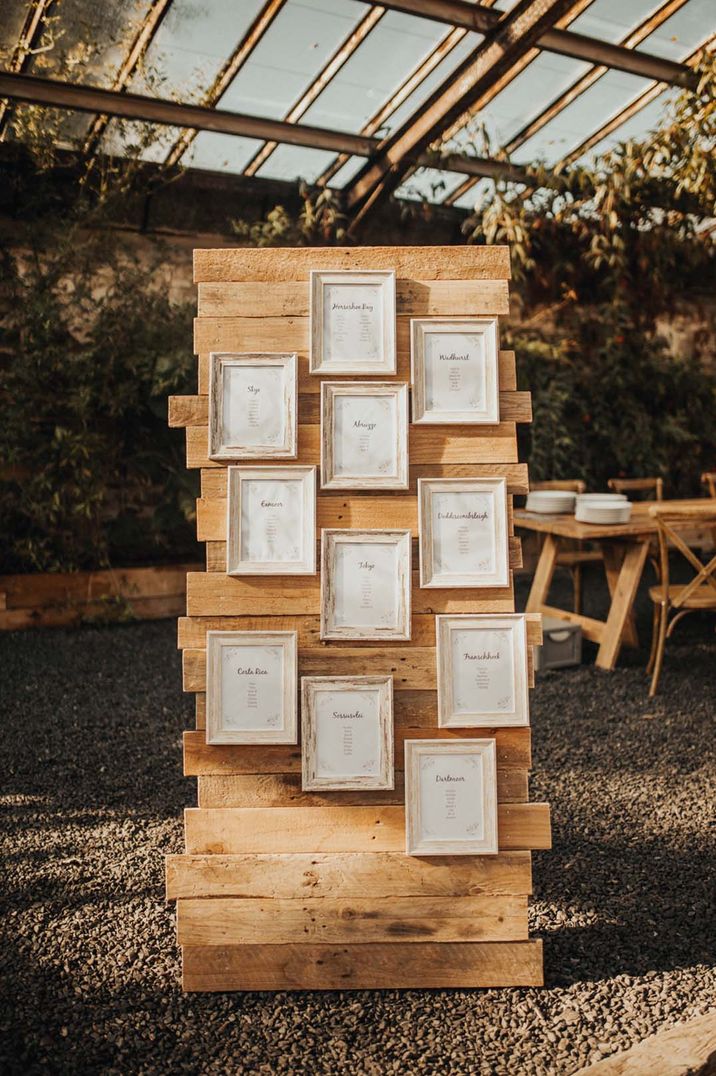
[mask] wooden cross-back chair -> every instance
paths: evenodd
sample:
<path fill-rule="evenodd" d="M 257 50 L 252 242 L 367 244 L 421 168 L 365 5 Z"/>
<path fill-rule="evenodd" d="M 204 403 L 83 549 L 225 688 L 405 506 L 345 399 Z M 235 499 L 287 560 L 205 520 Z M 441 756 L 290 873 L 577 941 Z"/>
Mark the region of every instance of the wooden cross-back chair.
<path fill-rule="evenodd" d="M 653 499 L 660 502 L 663 498 L 663 478 L 656 476 L 652 477 L 626 478 L 613 478 L 608 480 L 608 486 L 614 493 L 624 493 L 628 496 L 632 493 L 640 493 L 653 494 Z"/>
<path fill-rule="evenodd" d="M 650 697 L 655 695 L 661 675 L 666 639 L 670 637 L 677 623 L 690 612 L 703 611 L 716 611 L 716 555 L 710 555 L 710 559 L 703 560 L 685 543 L 684 534 L 692 531 L 695 524 L 706 527 L 716 527 L 716 506 L 706 502 L 702 505 L 678 508 L 655 504 L 648 511 L 657 522 L 660 568 L 660 582 L 648 591 L 654 606 L 652 644 L 647 671 L 652 677 L 649 693 Z M 669 551 L 680 555 L 695 572 L 687 583 L 670 583 Z"/>
<path fill-rule="evenodd" d="M 582 606 L 583 584 L 583 568 L 587 563 L 601 562 L 602 556 L 599 551 L 587 549 L 581 541 L 569 542 L 568 548 L 561 551 L 557 556 L 556 565 L 564 568 L 570 573 L 573 589 L 573 601 L 575 613 L 580 613 Z M 578 495 L 583 494 L 586 490 L 586 483 L 580 479 L 565 479 L 541 481 L 530 484 L 530 490 L 534 491 L 543 490 L 554 490 L 572 492 Z"/>
<path fill-rule="evenodd" d="M 704 472 L 701 476 L 701 483 L 705 488 L 709 497 L 716 499 L 716 472 Z"/>

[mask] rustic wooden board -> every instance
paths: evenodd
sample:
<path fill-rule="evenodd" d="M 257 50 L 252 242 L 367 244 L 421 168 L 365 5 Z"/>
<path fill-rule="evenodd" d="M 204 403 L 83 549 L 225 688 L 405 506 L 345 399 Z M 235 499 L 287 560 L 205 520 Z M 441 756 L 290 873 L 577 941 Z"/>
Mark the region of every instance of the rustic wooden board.
<path fill-rule="evenodd" d="M 408 857 L 401 853 L 321 853 L 237 855 L 171 855 L 166 858 L 166 899 L 231 896 L 249 898 L 301 899 L 306 897 L 381 898 L 415 896 L 517 895 L 532 893 L 531 854 L 527 852 L 505 852 L 496 856 Z"/>
<path fill-rule="evenodd" d="M 359 790 L 304 792 L 301 787 L 301 779 L 298 773 L 219 775 L 198 778 L 198 807 L 273 807 L 335 805 L 394 805 L 406 802 L 402 758 L 396 766 L 394 790 L 373 791 Z M 497 768 L 497 796 L 499 802 L 528 802 L 528 770 L 524 768 L 501 768 Z"/>
<path fill-rule="evenodd" d="M 264 249 L 241 247 L 194 250 L 194 283 L 217 281 L 239 282 L 246 281 L 274 282 L 309 279 L 310 270 L 367 269 L 393 268 L 398 276 L 432 280 L 510 279 L 510 249 L 505 246 L 460 246 L 406 247 L 395 246 Z"/>
<path fill-rule="evenodd" d="M 330 852 L 401 851 L 405 849 L 405 806 L 359 806 L 331 807 L 189 809 L 185 809 L 185 832 L 186 848 L 189 853 L 220 854 L 295 852 Z M 549 805 L 541 803 L 507 804 L 498 805 L 498 835 L 500 851 L 548 849 L 551 843 Z"/>
<path fill-rule="evenodd" d="M 335 946 L 317 944 L 187 947 L 183 948 L 183 987 L 186 991 L 328 990 L 360 989 L 491 988 L 543 986 L 542 941 L 535 940 L 523 942 L 419 943 L 366 944 Z"/>
<path fill-rule="evenodd" d="M 184 776 L 204 776 L 220 774 L 265 773 L 300 773 L 300 745 L 208 745 L 203 733 L 197 730 L 184 732 Z M 432 716 L 436 716 L 436 698 L 434 693 L 401 693 L 396 696 L 395 705 L 396 768 L 402 769 L 403 746 L 405 739 L 433 738 L 437 739 L 460 738 L 464 732 L 466 738 L 495 737 L 498 767 L 512 768 L 529 767 L 531 763 L 531 734 L 529 728 L 438 729 L 431 725 L 409 725 L 401 711 L 403 695 L 430 695 L 432 699 Z"/>
<path fill-rule="evenodd" d="M 289 945 L 299 937 L 308 943 L 347 944 L 391 943 L 398 937 L 401 942 L 522 941 L 528 938 L 527 896 L 438 896 L 392 897 L 388 899 L 364 898 L 340 898 L 266 899 L 225 897 L 180 899 L 177 909 L 177 936 L 180 944 L 203 946 L 246 945 L 261 937 L 262 944 Z"/>

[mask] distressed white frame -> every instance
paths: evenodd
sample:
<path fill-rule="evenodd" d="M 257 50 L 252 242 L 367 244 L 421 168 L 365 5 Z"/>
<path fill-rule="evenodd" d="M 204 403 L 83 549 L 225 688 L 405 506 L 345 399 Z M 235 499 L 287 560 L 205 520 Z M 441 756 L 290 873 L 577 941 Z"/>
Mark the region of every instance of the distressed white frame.
<path fill-rule="evenodd" d="M 438 689 L 438 726 L 448 728 L 473 727 L 521 727 L 529 725 L 528 653 L 525 614 L 487 614 L 437 615 L 436 620 L 436 633 Z M 475 661 L 476 675 L 484 678 L 485 672 L 477 672 L 481 665 L 485 670 L 489 661 L 496 661 L 496 651 L 479 651 L 480 641 L 488 631 L 499 639 L 498 645 L 509 649 L 512 667 L 511 697 L 507 694 L 497 698 L 492 707 L 481 709 L 476 705 L 458 707 L 455 688 L 456 680 L 454 637 L 456 633 L 474 633 L 477 650 L 469 660 Z M 476 685 L 472 701 L 477 702 L 479 691 Z"/>
<path fill-rule="evenodd" d="M 416 424 L 497 424 L 500 420 L 499 397 L 499 334 L 497 317 L 482 317 L 478 318 L 440 318 L 410 319 L 411 345 L 412 422 Z M 432 335 L 469 334 L 480 334 L 484 341 L 484 405 L 448 410 L 428 406 L 426 367 L 426 337 Z"/>
<path fill-rule="evenodd" d="M 393 686 L 393 678 L 389 675 L 301 677 L 301 701 L 302 785 L 303 790 L 389 790 L 394 788 Z M 319 759 L 321 750 L 317 716 L 317 697 L 323 692 L 332 692 L 337 698 L 348 693 L 370 692 L 377 695 L 378 748 L 379 754 L 368 772 L 351 772 L 338 776 L 319 776 Z"/>
<path fill-rule="evenodd" d="M 396 287 L 394 270 L 312 270 L 310 274 L 310 345 L 309 368 L 311 374 L 349 375 L 362 374 L 387 375 L 396 373 Z M 340 359 L 331 358 L 330 325 L 324 315 L 324 288 L 334 286 L 363 286 L 380 285 L 379 295 L 382 311 L 382 329 L 378 354 L 375 361 Z"/>
<path fill-rule="evenodd" d="M 312 466 L 270 467 L 229 466 L 228 470 L 227 523 L 227 575 L 311 575 L 316 573 L 316 468 Z M 299 556 L 293 560 L 251 560 L 244 554 L 245 540 L 241 524 L 243 489 L 246 482 L 257 481 L 278 482 L 301 482 L 301 507 L 300 518 L 288 520 L 285 532 L 299 534 Z"/>
<path fill-rule="evenodd" d="M 329 489 L 407 489 L 409 484 L 408 453 L 408 384 L 377 382 L 322 382 L 321 387 L 321 487 Z M 336 452 L 337 440 L 336 417 L 336 402 L 339 398 L 362 399 L 371 397 L 393 398 L 395 402 L 395 423 L 389 429 L 375 431 L 383 443 L 387 441 L 395 458 L 395 470 L 389 473 L 367 472 L 361 473 L 357 462 L 354 474 L 336 474 Z"/>
<path fill-rule="evenodd" d="M 206 640 L 206 744 L 295 744 L 297 740 L 297 633 L 293 631 L 263 632 L 250 631 L 207 631 Z M 230 648 L 278 647 L 283 651 L 280 704 L 276 727 L 263 729 L 247 729 L 228 728 L 225 713 L 226 709 L 222 689 L 224 650 Z"/>
<path fill-rule="evenodd" d="M 320 638 L 328 640 L 409 640 L 411 636 L 411 570 L 412 536 L 410 530 L 362 530 L 322 529 L 321 537 Z M 338 591 L 336 580 L 336 549 L 343 544 L 368 545 L 390 545 L 395 547 L 398 557 L 398 568 L 394 580 L 395 587 L 394 596 L 396 619 L 394 627 L 341 624 L 336 623 L 338 603 L 345 599 Z"/>
<path fill-rule="evenodd" d="M 413 856 L 430 855 L 492 855 L 498 852 L 496 745 L 495 739 L 464 739 L 432 740 L 405 740 L 406 828 L 406 853 Z M 435 758 L 454 757 L 463 760 L 469 759 L 468 772 L 474 771 L 475 783 L 480 782 L 476 791 L 480 804 L 478 813 L 482 824 L 472 835 L 470 830 L 476 823 L 464 826 L 464 835 L 459 838 L 442 837 L 430 831 L 424 817 L 423 798 L 431 794 L 430 778 Z M 435 785 L 433 795 L 438 796 L 438 786 L 446 795 L 451 783 L 445 781 L 446 787 Z M 458 808 L 455 801 L 452 806 L 446 803 L 446 811 Z"/>
<path fill-rule="evenodd" d="M 419 548 L 420 578 L 420 588 L 475 588 L 508 586 L 510 582 L 507 498 L 507 484 L 505 478 L 477 478 L 472 479 L 456 478 L 418 478 Z M 445 570 L 438 572 L 435 567 L 436 558 L 433 505 L 433 499 L 436 494 L 451 494 L 491 494 L 494 509 L 493 515 L 492 540 L 494 544 L 493 569 L 478 564 L 470 572 Z"/>
<path fill-rule="evenodd" d="M 297 454 L 297 353 L 235 353 L 213 352 L 209 356 L 210 381 L 209 386 L 209 458 L 216 461 L 249 459 L 295 458 Z M 224 439 L 224 416 L 226 401 L 225 371 L 232 368 L 256 369 L 259 377 L 262 369 L 283 369 L 283 392 L 280 398 L 272 401 L 274 407 L 281 409 L 283 433 L 283 441 L 278 445 L 257 440 L 257 444 L 235 444 Z"/>

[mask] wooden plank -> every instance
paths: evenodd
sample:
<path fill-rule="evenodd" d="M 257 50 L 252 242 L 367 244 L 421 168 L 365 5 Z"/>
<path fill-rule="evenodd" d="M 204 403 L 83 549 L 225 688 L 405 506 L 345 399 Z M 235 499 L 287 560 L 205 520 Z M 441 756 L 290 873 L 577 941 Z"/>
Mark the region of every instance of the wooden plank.
<path fill-rule="evenodd" d="M 308 279 L 311 269 L 327 270 L 393 268 L 398 276 L 437 280 L 510 279 L 510 261 L 509 248 L 505 246 L 460 246 L 410 247 L 396 246 L 305 248 L 276 248 L 268 249 L 241 247 L 194 250 L 194 282 L 199 283 L 218 281 L 265 281 L 272 282 Z"/>
<path fill-rule="evenodd" d="M 716 1013 L 712 1012 L 661 1030 L 625 1050 L 578 1070 L 573 1076 L 658 1076 L 686 1076 L 690 1074 L 706 1076 L 714 1071 L 714 1058 L 716 1054 Z"/>
<path fill-rule="evenodd" d="M 581 628 L 583 637 L 600 644 L 604 636 L 605 622 L 594 619 L 582 614 L 577 614 L 572 611 L 542 604 L 539 609 L 543 616 L 555 617 L 570 623 L 579 624 Z"/>
<path fill-rule="evenodd" d="M 383 898 L 412 896 L 458 896 L 484 894 L 526 895 L 532 892 L 531 857 L 530 852 L 508 852 L 493 856 L 409 857 L 401 853 L 369 853 L 333 853 L 215 856 L 171 855 L 166 858 L 166 899 L 232 896 L 250 898 L 300 899 L 306 897 Z"/>
<path fill-rule="evenodd" d="M 173 428 L 182 428 L 190 426 L 208 426 L 208 396 L 202 395 L 169 397 L 168 425 Z M 520 423 L 528 423 L 532 421 L 531 393 L 523 391 L 502 391 L 499 397 L 500 417 L 502 421 L 510 421 Z M 298 402 L 298 410 L 302 423 L 307 426 L 320 424 L 319 398 L 317 394 L 300 394 Z"/>
<path fill-rule="evenodd" d="M 184 991 L 327 990 L 364 989 L 483 988 L 543 986 L 542 941 L 535 940 L 522 942 L 420 943 L 364 944 L 341 946 L 321 944 L 184 947 L 183 952 L 183 987 Z"/>
<path fill-rule="evenodd" d="M 401 942 L 522 941 L 528 938 L 527 896 L 474 896 L 441 897 L 425 896 L 393 897 L 389 899 L 359 898 L 248 899 L 232 897 L 180 899 L 177 903 L 177 937 L 180 944 L 201 946 L 246 945 L 261 939 L 261 944 L 288 945 L 297 943 L 352 944 L 391 943 L 398 937 Z"/>
<path fill-rule="evenodd" d="M 293 852 L 399 851 L 405 848 L 405 806 L 365 807 L 322 807 L 192 809 L 185 809 L 185 835 L 187 853 L 226 854 Z M 500 850 L 548 849 L 550 845 L 549 805 L 541 803 L 499 804 L 498 811 L 498 838 Z"/>
<path fill-rule="evenodd" d="M 308 318 L 235 318 L 231 319 L 214 319 L 209 322 L 213 329 L 206 328 L 206 319 L 195 321 L 195 345 L 195 351 L 198 355 L 198 394 L 204 396 L 208 394 L 209 380 L 209 353 L 213 351 L 288 351 L 297 353 L 298 390 L 300 395 L 319 395 L 321 378 L 309 372 Z M 379 380 L 406 382 L 411 381 L 410 352 L 410 317 L 398 317 L 396 328 L 396 375 L 380 375 Z M 498 357 L 498 387 L 501 392 L 517 390 L 515 352 L 500 350 Z"/>
<path fill-rule="evenodd" d="M 405 802 L 404 775 L 402 771 L 402 760 L 398 760 L 401 764 L 396 766 L 395 789 L 377 791 L 355 790 L 304 792 L 301 787 L 301 775 L 296 773 L 215 775 L 198 778 L 198 806 L 202 808 L 243 807 L 267 807 L 359 805 L 399 805 Z M 528 769 L 524 768 L 497 768 L 497 802 L 528 802 Z"/>
<path fill-rule="evenodd" d="M 465 463 L 474 464 L 517 463 L 516 425 L 510 421 L 493 426 L 457 426 L 451 427 L 409 426 L 409 457 L 413 464 Z M 226 466 L 208 458 L 208 427 L 186 427 L 186 464 L 188 468 L 218 468 Z M 298 451 L 295 463 L 307 465 L 320 463 L 320 426 L 298 426 Z"/>
<path fill-rule="evenodd" d="M 255 615 L 243 617 L 180 617 L 178 623 L 178 648 L 183 649 L 201 649 L 205 647 L 207 630 L 238 630 L 281 631 L 294 630 L 298 632 L 298 643 L 299 647 L 322 646 L 328 651 L 336 647 L 370 646 L 370 643 L 347 642 L 321 644 L 319 637 L 319 616 L 268 616 Z M 434 617 L 428 613 L 412 617 L 412 638 L 410 646 L 432 646 L 436 639 Z M 526 625 L 527 643 L 531 648 L 542 643 L 541 615 L 537 614 L 527 614 Z"/>
<path fill-rule="evenodd" d="M 179 564 L 144 568 L 116 569 L 90 572 L 38 573 L 0 576 L 0 590 L 6 595 L 6 609 L 38 609 L 75 602 L 89 602 L 119 596 L 130 598 L 156 597 L 184 594 L 186 573 L 199 567 L 194 563 Z"/>
<path fill-rule="evenodd" d="M 211 775 L 301 773 L 301 745 L 207 745 L 203 731 L 184 732 L 184 776 L 207 776 Z M 531 734 L 528 728 L 437 729 L 432 725 L 408 725 L 401 710 L 402 692 L 395 699 L 395 748 L 396 770 L 401 771 L 403 767 L 403 752 L 405 739 L 495 738 L 497 765 L 501 768 L 529 768 L 531 764 Z M 433 695 L 433 720 L 435 716 L 435 696 Z M 413 693 L 427 696 L 432 693 Z"/>
<path fill-rule="evenodd" d="M 410 465 L 410 483 L 409 490 L 414 496 L 417 491 L 417 479 L 423 477 L 480 477 L 505 477 L 507 484 L 507 491 L 510 496 L 527 494 L 528 490 L 528 477 L 526 464 L 473 464 L 434 464 Z M 207 500 L 226 498 L 227 482 L 227 471 L 225 467 L 205 469 L 201 470 L 201 497 Z"/>
<path fill-rule="evenodd" d="M 219 573 L 191 572 L 187 576 L 187 614 L 193 616 L 234 616 L 254 613 L 258 607 L 268 615 L 318 614 L 320 610 L 319 576 L 272 577 L 264 579 L 256 577 L 228 577 Z M 465 612 L 478 613 L 514 611 L 513 585 L 503 588 L 421 589 L 414 572 L 412 596 L 412 615 L 429 612 L 452 613 Z"/>
<path fill-rule="evenodd" d="M 105 599 L 87 602 L 78 601 L 70 606 L 46 606 L 29 609 L 11 609 L 0 611 L 0 631 L 11 631 L 72 626 L 94 622 L 106 622 L 131 619 L 150 620 L 177 617 L 185 611 L 186 601 L 184 593 L 155 597 L 128 598 L 120 604 L 109 602 Z"/>
<path fill-rule="evenodd" d="M 425 280 L 402 277 L 396 277 L 396 306 L 400 314 L 421 317 L 439 315 L 443 317 L 461 316 L 505 315 L 509 314 L 509 291 L 507 280 Z M 275 282 L 269 289 L 262 281 L 224 282 L 200 282 L 198 286 L 198 315 L 203 321 L 218 318 L 308 317 L 310 308 L 310 292 L 309 279 L 307 274 L 304 279 Z"/>

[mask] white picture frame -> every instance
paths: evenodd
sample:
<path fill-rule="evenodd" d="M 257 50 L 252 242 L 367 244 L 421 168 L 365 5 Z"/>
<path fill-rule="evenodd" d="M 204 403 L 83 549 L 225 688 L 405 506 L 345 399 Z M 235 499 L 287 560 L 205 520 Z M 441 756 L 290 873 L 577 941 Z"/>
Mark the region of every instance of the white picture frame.
<path fill-rule="evenodd" d="M 359 374 L 388 375 L 396 373 L 396 295 L 395 272 L 391 270 L 311 270 L 310 275 L 310 345 L 309 370 L 311 374 L 334 375 L 354 375 Z"/>
<path fill-rule="evenodd" d="M 493 855 L 498 853 L 496 754 L 495 739 L 462 739 L 434 740 L 405 740 L 406 828 L 406 854 L 414 856 L 463 855 Z"/>
<path fill-rule="evenodd" d="M 330 790 L 374 790 L 394 788 L 393 679 L 389 674 L 375 676 L 301 677 L 302 788 L 307 791 Z"/>
<path fill-rule="evenodd" d="M 321 535 L 320 638 L 326 640 L 409 640 L 411 633 L 411 552 L 412 536 L 410 530 L 353 530 L 323 529 Z"/>
<path fill-rule="evenodd" d="M 293 631 L 260 632 L 256 631 L 208 631 L 206 639 L 206 744 L 295 744 L 297 740 L 297 633 Z"/>
<path fill-rule="evenodd" d="M 315 499 L 316 471 L 314 466 L 273 467 L 246 466 L 228 466 L 227 531 L 226 571 L 229 576 L 252 575 L 311 575 L 316 573 L 316 503 Z"/>
<path fill-rule="evenodd" d="M 438 679 L 438 726 L 444 728 L 479 727 L 523 727 L 529 725 L 529 690 L 526 621 L 525 614 L 457 614 L 436 616 L 437 675 Z"/>
<path fill-rule="evenodd" d="M 327 489 L 407 489 L 409 482 L 408 459 L 408 384 L 377 382 L 336 382 L 324 381 L 321 385 L 321 487 Z"/>
<path fill-rule="evenodd" d="M 248 459 L 295 458 L 297 454 L 297 353 L 235 353 L 213 352 L 209 354 L 209 459 L 223 461 Z"/>
<path fill-rule="evenodd" d="M 475 588 L 508 586 L 510 582 L 506 478 L 418 478 L 419 549 L 420 583 L 421 588 Z"/>
<path fill-rule="evenodd" d="M 499 397 L 499 334 L 497 317 L 478 317 L 474 318 L 436 318 L 410 319 L 411 339 L 412 422 L 416 424 L 497 424 L 500 420 Z"/>

